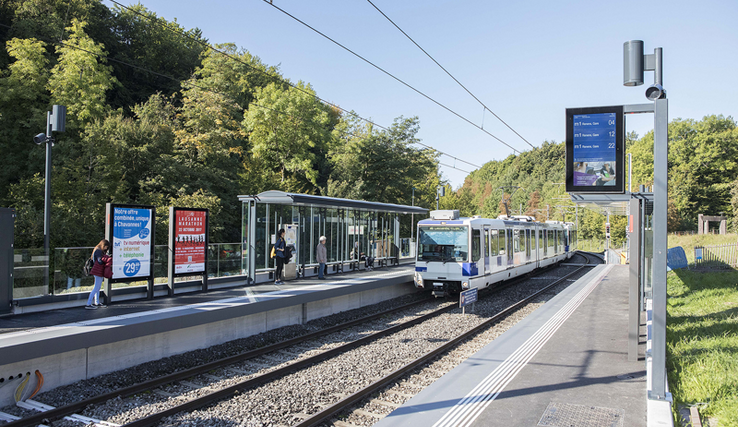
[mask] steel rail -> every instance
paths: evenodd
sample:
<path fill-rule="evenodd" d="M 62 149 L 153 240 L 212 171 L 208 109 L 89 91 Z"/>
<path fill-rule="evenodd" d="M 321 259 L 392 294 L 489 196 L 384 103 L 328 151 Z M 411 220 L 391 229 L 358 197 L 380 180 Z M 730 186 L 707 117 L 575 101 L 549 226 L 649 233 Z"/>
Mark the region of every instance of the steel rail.
<path fill-rule="evenodd" d="M 193 399 L 166 410 L 158 412 L 149 416 L 124 425 L 124 427 L 146 427 L 154 425 L 163 419 L 181 412 L 193 411 L 214 402 L 235 396 L 243 390 L 253 388 L 333 357 L 342 354 L 378 339 L 395 333 L 457 308 L 455 304 L 435 310 L 435 311 L 418 317 L 407 322 L 387 328 L 341 346 L 304 359 L 267 373 Z M 499 290 L 516 284 L 531 276 L 531 274 L 527 274 L 515 279 L 506 281 L 502 285 L 492 290 Z M 555 268 L 556 264 L 535 272 L 541 274 Z"/>
<path fill-rule="evenodd" d="M 437 310 L 409 321 L 377 332 L 328 351 L 304 359 L 267 373 L 209 393 L 166 410 L 161 411 L 133 422 L 124 425 L 124 427 L 146 427 L 155 425 L 164 418 L 176 415 L 177 413 L 193 411 L 214 402 L 228 398 L 234 397 L 243 390 L 253 388 L 282 377 L 299 370 L 344 353 L 378 339 L 395 333 L 457 308 L 455 304 L 437 309 Z M 528 278 L 532 274 L 527 274 L 514 279 L 505 281 L 503 285 L 490 290 L 499 290 L 516 284 Z M 555 268 L 556 264 L 535 272 L 541 274 Z"/>
<path fill-rule="evenodd" d="M 88 406 L 114 399 L 119 396 L 126 397 L 149 390 L 173 382 L 181 380 L 225 366 L 260 356 L 264 354 L 278 350 L 350 327 L 396 312 L 433 300 L 429 298 L 399 306 L 389 310 L 366 316 L 311 333 L 286 340 L 267 346 L 244 352 L 149 380 L 70 404 L 4 424 L 3 427 L 31 427 L 50 420 L 55 420 L 82 410 Z"/>
<path fill-rule="evenodd" d="M 522 306 L 530 301 L 585 268 L 592 267 L 589 263 L 590 259 L 582 253 L 587 260 L 585 264 L 569 274 L 558 279 L 540 290 L 520 301 L 510 306 L 494 316 L 434 350 L 411 362 L 373 383 L 304 420 L 291 427 L 310 427 L 318 425 L 339 412 L 347 408 L 409 373 L 447 351 L 455 347 L 463 341 L 482 331 L 517 310 Z"/>
<path fill-rule="evenodd" d="M 401 306 L 308 334 L 218 360 L 136 384 L 37 414 L 4 424 L 8 427 L 28 427 L 60 418 L 80 411 L 91 405 L 98 404 L 119 397 L 126 397 L 153 389 L 162 385 L 192 377 L 228 365 L 253 358 L 350 327 L 417 305 L 428 302 L 431 298 Z M 262 384 L 313 364 L 350 350 L 371 341 L 409 327 L 433 317 L 454 309 L 456 305 L 451 305 L 405 323 L 378 332 L 342 346 L 289 365 L 271 372 L 197 398 L 170 409 L 125 425 L 129 427 L 150 426 L 162 419 L 180 412 L 197 409 L 215 401 L 223 399 L 242 390 Z M 489 288 L 482 291 L 497 291 L 514 285 L 532 276 L 542 274 L 558 266 L 555 264 L 548 267 L 503 282 L 501 286 Z"/>

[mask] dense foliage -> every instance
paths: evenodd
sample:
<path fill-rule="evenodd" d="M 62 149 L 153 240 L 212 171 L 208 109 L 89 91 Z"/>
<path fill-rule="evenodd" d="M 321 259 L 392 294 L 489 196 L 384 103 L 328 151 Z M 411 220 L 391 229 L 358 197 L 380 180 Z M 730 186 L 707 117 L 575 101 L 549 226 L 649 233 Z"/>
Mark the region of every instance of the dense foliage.
<path fill-rule="evenodd" d="M 16 208 L 16 247 L 40 247 L 43 241 L 44 147 L 32 144 L 32 136 L 45 131 L 46 113 L 54 104 L 67 105 L 67 132 L 57 134 L 53 152 L 52 195 L 52 247 L 94 245 L 103 235 L 105 202 L 150 204 L 157 207 L 157 228 L 167 230 L 168 206 L 210 207 L 212 242 L 239 241 L 241 209 L 237 196 L 271 189 L 408 204 L 415 186 L 416 203 L 430 207 L 440 180 L 436 153 L 416 146 L 419 119 L 399 117 L 389 129 L 377 129 L 319 101 L 309 83 L 299 82 L 292 87 L 276 66 L 265 65 L 258 57 L 230 43 L 211 47 L 198 29 L 189 30 L 156 16 L 141 5 L 111 9 L 96 0 L 0 0 L 0 135 L 0 153 L 4 154 L 0 171 L 0 205 Z M 167 233 L 157 233 L 157 243 L 164 243 Z"/>

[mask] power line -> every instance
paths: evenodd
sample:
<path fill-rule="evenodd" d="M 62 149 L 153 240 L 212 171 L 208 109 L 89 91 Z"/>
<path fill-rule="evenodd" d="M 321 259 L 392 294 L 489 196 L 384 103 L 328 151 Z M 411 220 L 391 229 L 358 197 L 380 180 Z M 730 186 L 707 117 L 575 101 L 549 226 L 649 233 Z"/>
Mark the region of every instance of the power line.
<path fill-rule="evenodd" d="M 535 147 L 490 109 L 470 91 L 458 80 L 427 52 L 393 21 L 370 0 L 367 0 L 370 4 L 415 45 L 450 77 L 470 95 L 480 104 L 482 105 L 484 109 L 494 115 L 495 117 L 524 141 L 533 148 Z"/>
<path fill-rule="evenodd" d="M 160 22 L 129 7 L 115 0 L 110 0 L 111 2 L 159 25 L 163 28 L 174 33 L 188 38 L 205 47 L 226 57 L 238 62 L 283 84 L 287 84 L 292 88 L 311 96 L 323 103 L 340 110 L 345 113 L 378 127 L 389 132 L 389 129 L 359 115 L 352 111 L 347 110 L 303 89 L 292 83 L 278 76 L 269 73 L 223 51 L 216 49 L 208 43 L 203 41 L 188 34 L 179 32 L 168 26 L 164 25 Z M 475 164 L 456 157 L 419 141 L 413 142 L 435 151 L 441 154 L 467 164 L 476 168 L 481 168 L 481 166 Z"/>
<path fill-rule="evenodd" d="M 490 136 L 511 149 L 516 153 L 520 152 L 499 138 L 448 107 L 407 83 L 350 49 L 296 17 L 267 0 L 262 0 L 266 3 L 325 38 L 340 47 L 392 78 L 422 96 L 451 113 Z"/>

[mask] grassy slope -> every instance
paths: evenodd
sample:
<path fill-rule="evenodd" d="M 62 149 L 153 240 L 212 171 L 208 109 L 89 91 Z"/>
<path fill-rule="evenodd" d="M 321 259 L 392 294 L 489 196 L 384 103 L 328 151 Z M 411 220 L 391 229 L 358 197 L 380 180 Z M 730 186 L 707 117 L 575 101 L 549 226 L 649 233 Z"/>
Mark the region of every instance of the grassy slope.
<path fill-rule="evenodd" d="M 694 247 L 698 247 L 712 245 L 720 245 L 732 243 L 736 243 L 738 240 L 738 235 L 733 233 L 734 234 L 718 235 L 713 234 L 701 235 L 696 235 L 698 234 L 681 236 L 669 235 L 668 238 L 668 247 L 670 248 L 680 246 L 684 249 L 687 257 L 687 259 L 690 264 L 694 262 Z"/>
<path fill-rule="evenodd" d="M 668 288 L 667 367 L 669 374 L 669 384 L 676 404 L 707 404 L 699 410 L 705 415 L 718 420 L 721 427 L 738 426 L 738 271 L 701 273 L 685 270 L 679 270 L 668 273 Z"/>

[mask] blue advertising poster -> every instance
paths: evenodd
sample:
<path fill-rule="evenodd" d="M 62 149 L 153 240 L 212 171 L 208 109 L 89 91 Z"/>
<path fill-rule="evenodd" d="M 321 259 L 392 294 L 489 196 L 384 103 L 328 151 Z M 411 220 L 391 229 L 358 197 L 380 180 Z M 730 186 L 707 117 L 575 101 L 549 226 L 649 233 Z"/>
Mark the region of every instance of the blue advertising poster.
<path fill-rule="evenodd" d="M 598 114 L 577 114 L 573 115 L 573 182 L 574 187 L 589 186 L 616 186 L 616 168 L 617 152 L 616 148 L 617 120 L 617 113 L 600 113 Z"/>
<path fill-rule="evenodd" d="M 113 264 L 113 279 L 124 279 L 145 278 L 151 275 L 152 215 L 152 210 L 143 208 L 114 207 L 112 214 L 113 228 L 113 246 L 112 250 Z"/>

